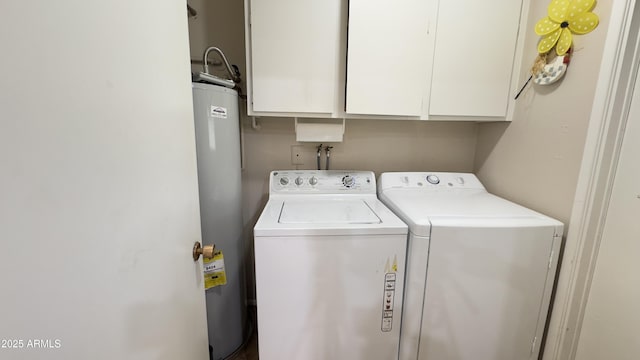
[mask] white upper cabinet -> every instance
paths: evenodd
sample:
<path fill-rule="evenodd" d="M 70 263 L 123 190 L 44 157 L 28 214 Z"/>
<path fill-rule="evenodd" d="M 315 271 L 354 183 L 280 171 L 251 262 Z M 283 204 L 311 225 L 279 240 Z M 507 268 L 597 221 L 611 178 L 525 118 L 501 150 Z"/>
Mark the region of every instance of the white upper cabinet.
<path fill-rule="evenodd" d="M 247 56 L 249 115 L 266 116 L 403 119 L 489 121 L 511 120 L 514 104 L 513 96 L 517 90 L 524 36 L 521 19 L 525 19 L 530 0 L 322 0 L 245 0 L 247 24 Z"/>
<path fill-rule="evenodd" d="M 442 0 L 439 4 L 429 107 L 429 115 L 460 116 L 470 116 L 504 118 L 507 114 L 507 108 L 512 95 L 511 88 L 520 22 L 522 1 L 509 0 L 494 0 L 488 1 L 466 0 Z"/>
<path fill-rule="evenodd" d="M 250 59 L 247 68 L 249 72 L 250 92 L 253 112 L 325 113 L 329 114 L 335 111 L 336 85 L 338 78 L 340 30 L 342 0 L 259 0 L 247 2 L 250 6 L 247 16 L 249 20 L 248 55 Z"/>
<path fill-rule="evenodd" d="M 346 94 L 346 113 L 351 114 L 395 115 L 404 116 L 420 116 L 423 111 L 423 95 L 428 82 L 428 64 L 430 53 L 428 38 L 429 2 L 422 0 L 349 0 L 349 13 Z"/>

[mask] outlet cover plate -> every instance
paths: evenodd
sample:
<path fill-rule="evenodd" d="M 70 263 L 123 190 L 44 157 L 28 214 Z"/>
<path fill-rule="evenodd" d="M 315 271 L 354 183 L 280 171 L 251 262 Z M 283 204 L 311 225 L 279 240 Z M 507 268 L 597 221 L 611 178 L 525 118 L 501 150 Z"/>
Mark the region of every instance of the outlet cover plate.
<path fill-rule="evenodd" d="M 294 165 L 302 165 L 304 164 L 303 157 L 303 146 L 301 145 L 292 145 L 291 148 L 291 164 Z"/>

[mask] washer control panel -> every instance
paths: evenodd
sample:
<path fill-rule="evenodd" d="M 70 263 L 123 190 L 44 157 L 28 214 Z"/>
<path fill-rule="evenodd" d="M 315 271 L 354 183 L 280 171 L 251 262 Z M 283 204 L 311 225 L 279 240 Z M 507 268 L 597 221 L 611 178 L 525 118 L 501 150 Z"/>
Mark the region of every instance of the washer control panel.
<path fill-rule="evenodd" d="M 327 194 L 337 194 L 352 193 L 361 194 L 365 193 L 370 194 L 376 194 L 376 186 L 375 175 L 370 171 L 353 171 L 331 170 L 282 170 L 271 172 L 270 185 L 270 193 L 304 193 Z"/>

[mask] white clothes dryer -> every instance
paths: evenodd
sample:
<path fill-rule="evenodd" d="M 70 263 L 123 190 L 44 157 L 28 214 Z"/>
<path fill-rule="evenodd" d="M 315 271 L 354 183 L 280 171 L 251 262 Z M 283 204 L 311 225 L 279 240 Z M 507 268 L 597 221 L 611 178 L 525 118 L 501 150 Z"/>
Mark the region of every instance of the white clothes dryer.
<path fill-rule="evenodd" d="M 407 223 L 410 229 L 400 354 L 400 360 L 510 360 L 537 359 L 544 330 L 552 291 L 563 230 L 563 223 L 489 193 L 472 173 L 382 173 L 379 180 L 379 195 L 381 200 Z"/>
<path fill-rule="evenodd" d="M 367 171 L 271 171 L 268 202 L 254 228 L 255 250 L 255 263 L 259 356 L 261 360 L 291 359 L 308 360 L 347 359 L 351 360 L 394 359 L 398 357 L 408 227 L 377 199 L 375 175 Z"/>

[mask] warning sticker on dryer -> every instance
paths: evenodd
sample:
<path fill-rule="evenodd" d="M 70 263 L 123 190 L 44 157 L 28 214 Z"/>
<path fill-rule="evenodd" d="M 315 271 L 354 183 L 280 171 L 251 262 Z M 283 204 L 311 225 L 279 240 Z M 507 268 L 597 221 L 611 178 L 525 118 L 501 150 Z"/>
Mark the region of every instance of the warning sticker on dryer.
<path fill-rule="evenodd" d="M 228 113 L 227 108 L 218 106 L 212 105 L 210 109 L 210 117 L 223 118 L 227 119 L 226 118 L 228 117 Z"/>

